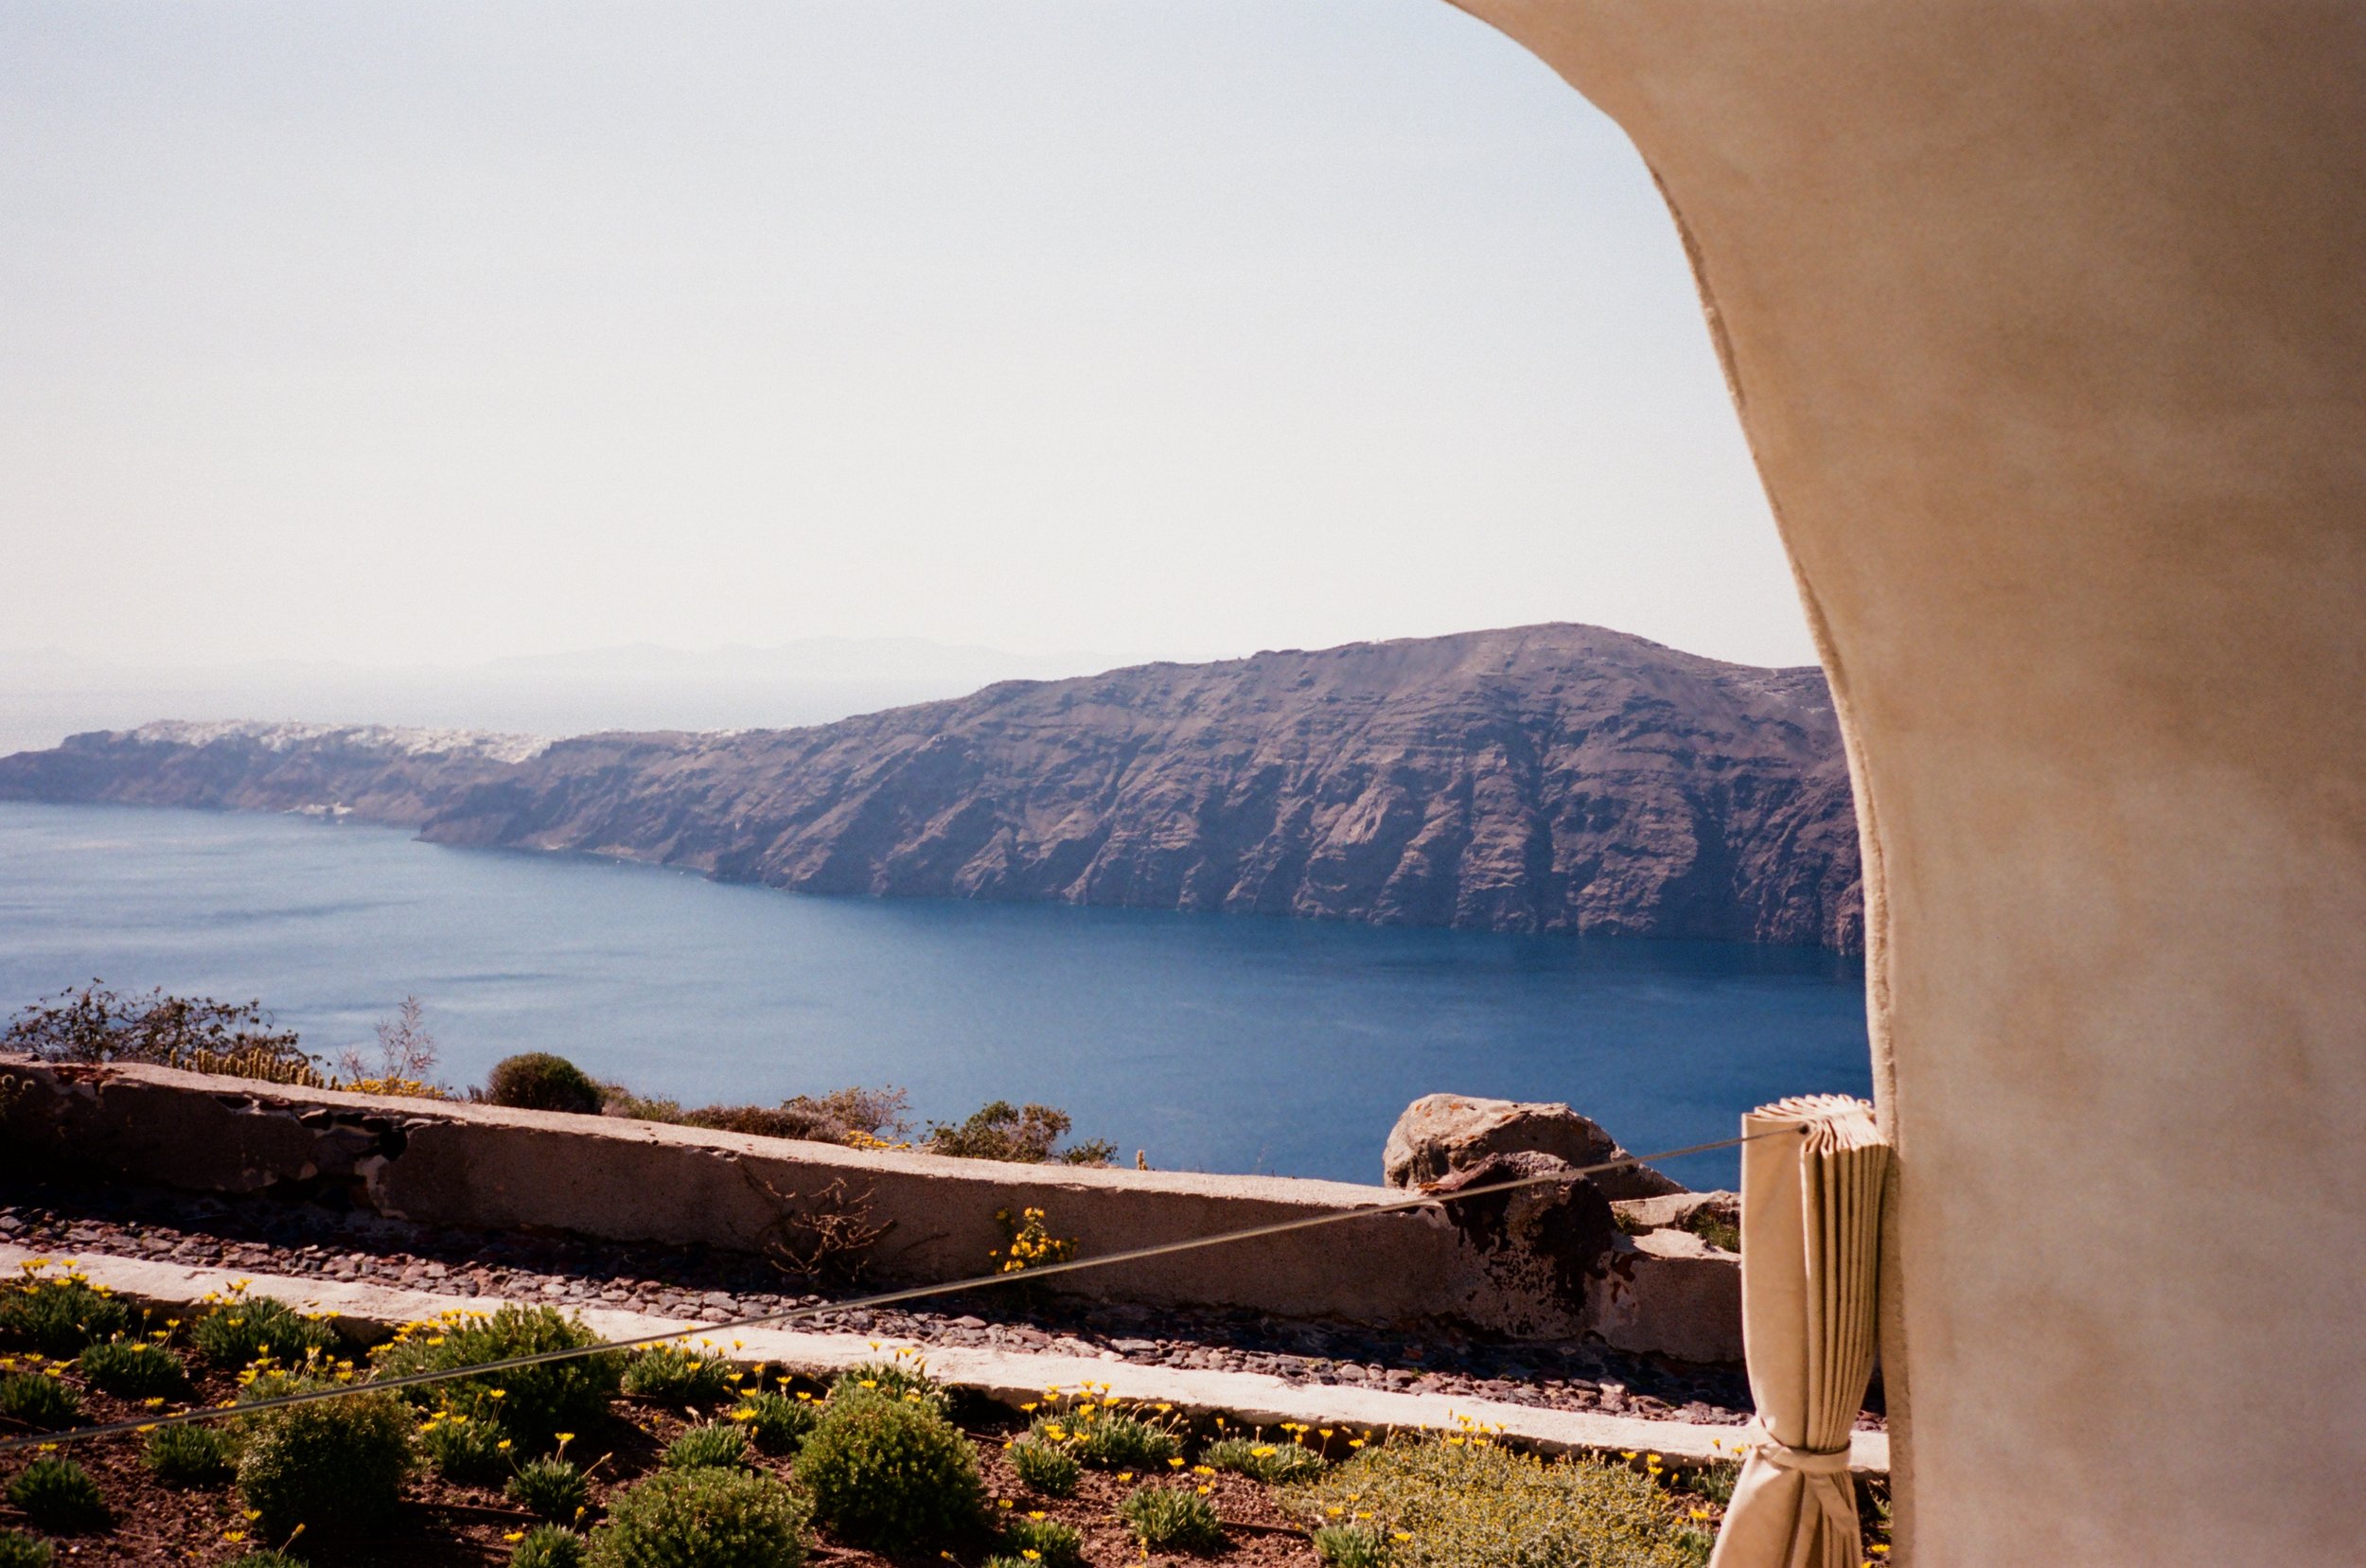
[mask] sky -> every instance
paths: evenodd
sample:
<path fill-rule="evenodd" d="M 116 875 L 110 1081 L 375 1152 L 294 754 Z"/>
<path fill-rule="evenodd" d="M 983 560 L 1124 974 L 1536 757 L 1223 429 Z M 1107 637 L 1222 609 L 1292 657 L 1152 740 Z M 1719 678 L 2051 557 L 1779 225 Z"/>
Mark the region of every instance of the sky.
<path fill-rule="evenodd" d="M 0 9 L 0 647 L 167 663 L 281 659 L 443 664 L 641 642 L 692 649 L 821 637 L 915 637 L 1097 662 L 1203 658 L 1550 620 L 1590 621 L 1751 663 L 1808 662 L 1804 622 L 1669 219 L 1625 136 L 1530 56 L 1439 0 L 767 0 L 747 4 L 13 3 Z"/>

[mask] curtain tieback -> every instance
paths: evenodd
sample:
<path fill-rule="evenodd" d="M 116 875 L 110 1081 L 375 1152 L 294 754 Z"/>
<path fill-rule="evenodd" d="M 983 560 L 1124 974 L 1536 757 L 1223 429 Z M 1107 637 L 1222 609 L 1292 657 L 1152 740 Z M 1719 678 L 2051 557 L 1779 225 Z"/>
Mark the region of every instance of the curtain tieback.
<path fill-rule="evenodd" d="M 1847 1447 L 1827 1451 L 1794 1448 L 1767 1437 L 1756 1448 L 1755 1453 L 1776 1466 L 1807 1474 L 1834 1474 L 1846 1472 L 1850 1470 L 1851 1450 Z"/>

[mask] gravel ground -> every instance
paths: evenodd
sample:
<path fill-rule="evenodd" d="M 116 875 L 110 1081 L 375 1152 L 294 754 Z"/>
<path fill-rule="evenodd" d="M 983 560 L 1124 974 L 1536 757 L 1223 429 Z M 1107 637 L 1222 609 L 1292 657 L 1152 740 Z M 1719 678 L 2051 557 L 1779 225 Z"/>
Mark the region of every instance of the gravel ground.
<path fill-rule="evenodd" d="M 0 1184 L 0 1240 L 67 1255 L 88 1252 L 273 1274 L 365 1280 L 447 1294 L 610 1307 L 708 1322 L 846 1299 L 859 1290 L 817 1295 L 756 1258 L 710 1251 L 418 1226 L 367 1213 L 261 1199 L 231 1200 L 21 1176 Z M 1029 1301 L 983 1291 L 932 1308 L 831 1311 L 799 1325 L 944 1345 L 1051 1352 L 1152 1365 L 1265 1373 L 1298 1384 L 1358 1384 L 1561 1409 L 1739 1425 L 1750 1417 L 1747 1384 L 1739 1367 L 1704 1367 L 1616 1352 L 1598 1346 L 1504 1344 L 1443 1328 L 1409 1334 L 1226 1310 L 1174 1310 L 1054 1299 Z M 1858 1424 L 1879 1428 L 1880 1416 L 1869 1412 Z"/>

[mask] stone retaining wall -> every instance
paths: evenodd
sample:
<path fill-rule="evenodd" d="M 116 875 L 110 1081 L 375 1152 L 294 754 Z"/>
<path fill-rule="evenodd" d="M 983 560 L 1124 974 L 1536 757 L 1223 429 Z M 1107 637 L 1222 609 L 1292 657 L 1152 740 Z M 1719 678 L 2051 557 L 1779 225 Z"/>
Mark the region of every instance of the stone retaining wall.
<path fill-rule="evenodd" d="M 1402 1198 L 1390 1189 L 1300 1179 L 1008 1164 L 769 1138 L 615 1119 L 313 1090 L 135 1066 L 62 1066 L 0 1055 L 0 1092 L 10 1152 L 184 1189 L 344 1201 L 425 1224 L 565 1231 L 616 1242 L 694 1242 L 752 1252 L 797 1240 L 835 1206 L 858 1210 L 886 1232 L 870 1250 L 867 1280 L 887 1284 L 940 1282 L 987 1273 L 1004 1238 L 996 1214 L 1041 1207 L 1053 1235 L 1075 1238 L 1086 1258 L 1301 1217 L 1351 1212 Z M 1739 1357 L 1738 1283 L 1727 1323 L 1714 1284 L 1703 1295 L 1699 1259 L 1664 1259 L 1621 1238 L 1604 1271 L 1573 1301 L 1555 1264 L 1468 1215 L 1421 1209 L 1082 1273 L 1061 1283 L 1080 1295 L 1156 1305 L 1224 1306 L 1380 1325 L 1442 1319 L 1522 1338 L 1599 1337 L 1618 1348 L 1719 1361 Z"/>

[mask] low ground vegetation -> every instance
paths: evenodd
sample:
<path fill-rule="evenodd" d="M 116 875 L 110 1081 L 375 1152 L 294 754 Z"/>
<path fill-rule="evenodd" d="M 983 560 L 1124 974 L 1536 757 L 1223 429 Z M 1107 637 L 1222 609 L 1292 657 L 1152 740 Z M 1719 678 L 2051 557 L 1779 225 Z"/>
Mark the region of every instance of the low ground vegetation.
<path fill-rule="evenodd" d="M 765 1366 L 734 1366 L 705 1347 L 588 1358 L 404 1390 L 376 1388 L 371 1380 L 590 1343 L 582 1325 L 556 1312 L 520 1310 L 413 1324 L 371 1356 L 338 1342 L 327 1327 L 241 1292 L 206 1304 L 187 1321 L 150 1318 L 46 1266 L 0 1288 L 0 1356 L 8 1373 L 71 1396 L 82 1419 L 114 1421 L 227 1404 L 223 1418 L 0 1459 L 10 1518 L 0 1525 L 0 1568 L 150 1557 L 221 1568 L 404 1568 L 460 1561 L 547 1568 L 872 1568 L 945 1561 L 966 1568 L 1108 1568 L 1207 1562 L 1246 1568 L 1682 1568 L 1703 1562 L 1732 1471 L 1677 1473 L 1648 1454 L 1621 1463 L 1539 1460 L 1499 1445 L 1483 1431 L 1421 1438 L 1290 1426 L 1267 1431 L 1113 1400 L 1103 1387 L 1052 1390 L 1016 1413 L 954 1401 L 910 1355 L 887 1355 L 820 1386 Z M 121 1308 L 128 1321 L 60 1357 L 32 1343 L 70 1290 Z M 248 1344 L 252 1326 L 288 1323 L 311 1330 L 264 1346 L 246 1365 L 224 1366 L 200 1345 Z M 295 1389 L 346 1389 L 338 1399 L 271 1408 L 260 1401 Z M 0 1412 L 0 1433 L 30 1430 L 26 1418 Z"/>

